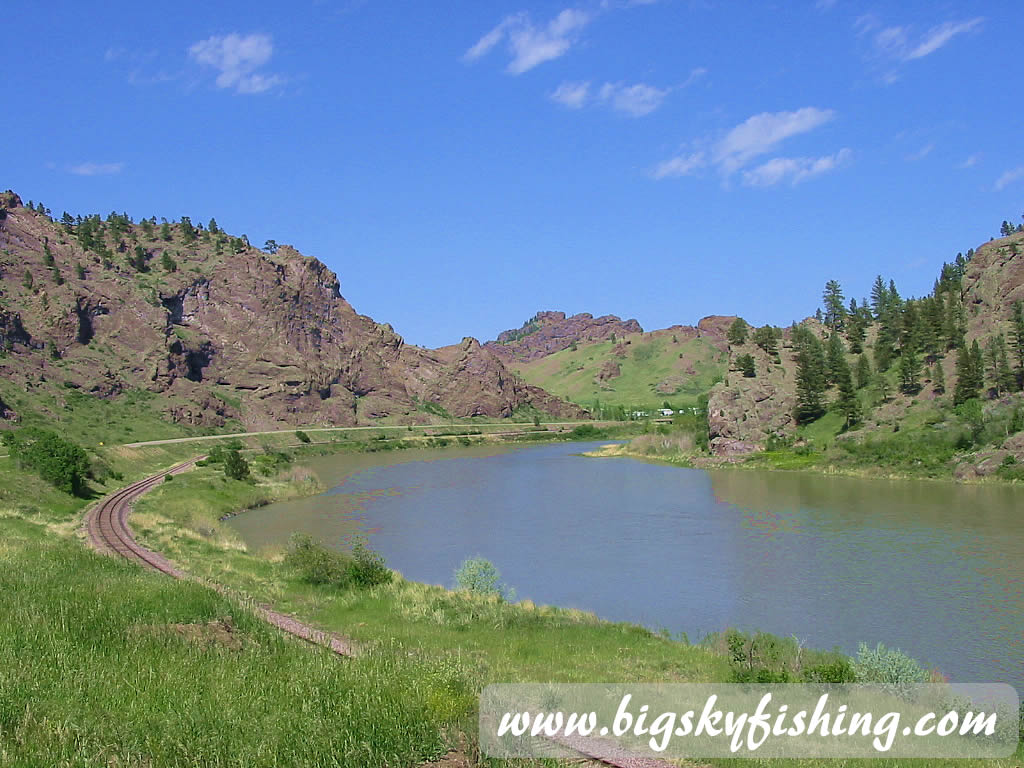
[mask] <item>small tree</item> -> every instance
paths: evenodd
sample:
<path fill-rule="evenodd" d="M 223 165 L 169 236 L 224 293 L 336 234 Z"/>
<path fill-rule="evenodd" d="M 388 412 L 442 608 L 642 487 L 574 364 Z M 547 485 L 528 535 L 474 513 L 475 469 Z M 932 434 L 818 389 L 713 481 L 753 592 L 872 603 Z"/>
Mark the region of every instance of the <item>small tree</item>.
<path fill-rule="evenodd" d="M 175 272 L 177 269 L 177 265 L 174 259 L 170 256 L 168 252 L 164 251 L 161 255 L 161 265 L 165 272 Z"/>
<path fill-rule="evenodd" d="M 945 393 L 946 385 L 945 383 L 944 368 L 942 361 L 937 360 L 934 367 L 933 383 L 932 385 L 935 392 L 941 394 Z"/>
<path fill-rule="evenodd" d="M 736 362 L 737 369 L 741 371 L 745 377 L 753 377 L 756 375 L 755 362 L 753 357 L 749 353 L 745 353 L 737 357 Z"/>
<path fill-rule="evenodd" d="M 500 582 L 501 576 L 499 570 L 488 560 L 478 556 L 464 561 L 455 572 L 455 580 L 457 588 L 479 595 L 505 597 L 507 593 L 507 587 Z"/>
<path fill-rule="evenodd" d="M 86 272 L 82 264 L 76 261 L 74 269 L 77 279 L 82 280 L 86 279 Z"/>
<path fill-rule="evenodd" d="M 899 370 L 900 384 L 900 388 L 903 393 L 909 395 L 916 394 L 920 389 L 920 385 L 919 380 L 921 367 L 920 362 L 915 353 L 912 349 L 906 349 L 901 356 Z"/>
<path fill-rule="evenodd" d="M 749 328 L 748 323 L 738 316 L 733 322 L 727 332 L 727 340 L 732 345 L 741 345 L 746 342 Z"/>
<path fill-rule="evenodd" d="M 274 239 L 269 239 L 265 241 L 264 250 L 271 254 L 275 254 L 279 250 L 279 246 Z"/>
<path fill-rule="evenodd" d="M 767 354 L 773 356 L 777 355 L 777 336 L 776 329 L 769 325 L 765 325 L 756 329 L 753 334 L 752 338 L 755 344 L 763 350 Z"/>
<path fill-rule="evenodd" d="M 296 438 L 302 443 L 310 443 L 311 439 L 309 435 L 305 432 L 301 430 L 297 430 L 295 433 Z"/>
<path fill-rule="evenodd" d="M 30 270 L 26 269 L 24 273 L 22 284 L 26 290 L 32 290 L 34 285 L 34 280 L 32 274 Z"/>
<path fill-rule="evenodd" d="M 242 457 L 237 449 L 231 449 L 224 452 L 224 458 L 223 463 L 225 475 L 229 478 L 237 480 L 247 480 L 250 476 L 250 470 L 249 463 Z"/>
<path fill-rule="evenodd" d="M 871 378 L 871 368 L 866 354 L 862 353 L 858 357 L 856 366 L 855 377 L 857 389 L 863 389 L 869 385 Z"/>
<path fill-rule="evenodd" d="M 168 222 L 164 221 L 161 226 L 160 231 L 160 238 L 165 241 L 171 241 L 172 237 L 172 232 Z"/>

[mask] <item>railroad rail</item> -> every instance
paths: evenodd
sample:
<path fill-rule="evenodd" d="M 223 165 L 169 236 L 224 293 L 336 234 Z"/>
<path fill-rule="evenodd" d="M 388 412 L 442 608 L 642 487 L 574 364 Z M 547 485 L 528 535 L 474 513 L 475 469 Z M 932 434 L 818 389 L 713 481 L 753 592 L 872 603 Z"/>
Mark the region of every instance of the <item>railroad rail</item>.
<path fill-rule="evenodd" d="M 86 516 L 84 528 L 89 544 L 99 552 L 127 559 L 149 569 L 158 571 L 179 580 L 197 581 L 221 593 L 246 601 L 259 617 L 285 632 L 307 642 L 327 648 L 339 656 L 353 657 L 357 650 L 350 640 L 338 634 L 324 631 L 263 605 L 252 605 L 250 601 L 221 585 L 203 581 L 181 570 L 168 558 L 141 545 L 136 539 L 129 526 L 128 521 L 135 501 L 161 483 L 166 477 L 190 470 L 205 457 L 199 456 L 129 485 L 107 496 L 89 510 Z M 596 740 L 574 737 L 550 740 L 576 751 L 584 757 L 611 768 L 676 768 L 671 763 L 629 753 L 616 746 Z"/>

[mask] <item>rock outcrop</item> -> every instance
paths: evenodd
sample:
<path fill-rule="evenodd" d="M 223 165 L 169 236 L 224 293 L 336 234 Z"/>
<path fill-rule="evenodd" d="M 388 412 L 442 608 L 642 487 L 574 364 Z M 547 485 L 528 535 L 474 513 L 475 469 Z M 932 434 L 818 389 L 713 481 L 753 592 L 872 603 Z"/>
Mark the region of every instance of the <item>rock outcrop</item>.
<path fill-rule="evenodd" d="M 175 224 L 169 241 L 161 239 L 157 228 L 129 224 L 111 227 L 83 247 L 74 229 L 15 203 L 16 196 L 6 195 L 7 215 L 0 236 L 0 271 L 4 308 L 0 310 L 0 342 L 9 354 L 0 360 L 0 378 L 22 389 L 63 384 L 104 397 L 115 397 L 125 389 L 145 389 L 158 394 L 168 420 L 191 425 L 218 426 L 237 418 L 248 428 L 317 424 L 350 425 L 386 418 L 401 423 L 425 422 L 440 409 L 454 416 L 508 417 L 520 409 L 532 409 L 564 417 L 583 417 L 585 412 L 519 380 L 498 357 L 473 340 L 436 351 L 408 345 L 392 328 L 357 313 L 342 296 L 338 277 L 321 262 L 286 246 L 271 255 L 250 247 L 242 240 L 203 231 L 191 242 Z M 146 256 L 143 271 L 129 261 L 137 245 Z"/>
<path fill-rule="evenodd" d="M 642 328 L 635 319 L 623 320 L 613 315 L 607 315 L 596 318 L 587 312 L 567 317 L 564 312 L 542 311 L 526 322 L 521 328 L 502 332 L 495 341 L 489 341 L 484 346 L 506 362 L 518 361 L 524 363 L 568 348 L 574 344 L 581 344 L 642 332 Z"/>

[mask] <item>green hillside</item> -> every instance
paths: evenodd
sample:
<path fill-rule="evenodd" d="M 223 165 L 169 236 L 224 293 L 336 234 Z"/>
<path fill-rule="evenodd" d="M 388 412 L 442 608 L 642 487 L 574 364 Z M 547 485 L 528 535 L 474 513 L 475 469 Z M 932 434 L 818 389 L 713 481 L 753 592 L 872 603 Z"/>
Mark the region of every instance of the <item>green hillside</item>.
<path fill-rule="evenodd" d="M 727 363 L 726 353 L 704 338 L 687 339 L 668 330 L 622 336 L 615 341 L 603 341 L 578 345 L 530 362 L 518 364 L 515 369 L 526 381 L 572 401 L 586 405 L 598 400 L 603 404 L 631 407 L 656 407 L 667 401 L 674 407 L 691 404 L 725 375 Z M 620 373 L 616 376 L 601 378 L 602 369 L 609 364 L 618 365 Z"/>

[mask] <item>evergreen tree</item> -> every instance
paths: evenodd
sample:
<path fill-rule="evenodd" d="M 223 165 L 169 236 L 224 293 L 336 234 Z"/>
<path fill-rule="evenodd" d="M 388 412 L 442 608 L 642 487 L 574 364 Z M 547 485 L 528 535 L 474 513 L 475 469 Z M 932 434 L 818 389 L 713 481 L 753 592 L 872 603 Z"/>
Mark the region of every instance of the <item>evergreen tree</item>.
<path fill-rule="evenodd" d="M 165 241 L 170 241 L 172 238 L 172 234 L 171 229 L 168 222 L 164 221 L 161 226 L 160 231 L 160 238 Z"/>
<path fill-rule="evenodd" d="M 1024 388 L 1024 302 L 1018 300 L 1013 306 L 1011 318 L 1011 328 L 1009 336 L 1013 356 L 1017 363 L 1017 388 Z"/>
<path fill-rule="evenodd" d="M 842 369 L 839 373 L 837 382 L 838 392 L 835 407 L 844 418 L 844 428 L 848 429 L 860 422 L 861 416 L 860 402 L 853 384 L 850 370 L 844 361 Z"/>
<path fill-rule="evenodd" d="M 140 225 L 142 230 L 145 237 L 149 238 L 153 238 L 154 234 L 153 225 L 151 221 L 147 219 L 142 219 Z"/>
<path fill-rule="evenodd" d="M 863 353 L 858 356 L 855 372 L 856 388 L 861 389 L 867 387 L 871 379 L 871 368 L 866 354 Z"/>
<path fill-rule="evenodd" d="M 882 276 L 878 275 L 876 278 L 871 291 L 871 306 L 873 310 L 875 320 L 881 320 L 886 307 L 887 291 Z"/>
<path fill-rule="evenodd" d="M 23 278 L 22 284 L 26 290 L 33 290 L 34 282 L 32 274 L 30 270 L 26 269 L 24 273 Z"/>
<path fill-rule="evenodd" d="M 984 357 L 979 343 L 976 338 L 972 343 L 970 350 L 972 379 L 974 384 L 979 391 L 984 391 Z"/>
<path fill-rule="evenodd" d="M 834 333 L 843 327 L 846 316 L 846 311 L 844 305 L 844 298 L 840 284 L 836 280 L 831 280 L 826 283 L 823 294 L 823 300 L 825 311 L 824 322 Z"/>
<path fill-rule="evenodd" d="M 828 340 L 827 346 L 826 367 L 826 379 L 828 384 L 837 384 L 841 373 L 844 368 L 848 371 L 848 366 L 845 359 L 845 350 L 841 338 L 837 332 L 833 331 Z"/>
<path fill-rule="evenodd" d="M 741 345 L 746 342 L 749 328 L 748 324 L 741 318 L 737 317 L 733 322 L 727 332 L 727 340 L 732 345 Z"/>
<path fill-rule="evenodd" d="M 974 368 L 974 364 L 971 352 L 965 345 L 958 349 L 956 364 L 956 372 L 957 380 L 954 392 L 954 405 L 960 405 L 968 400 L 979 397 L 981 388 L 977 381 Z"/>
<path fill-rule="evenodd" d="M 164 251 L 161 255 L 161 265 L 165 272 L 175 272 L 177 269 L 177 265 L 174 259 L 170 256 L 168 252 Z"/>
<path fill-rule="evenodd" d="M 209 232 L 214 235 L 219 234 L 221 230 L 220 229 L 215 219 L 216 218 L 211 218 L 207 226 Z"/>
<path fill-rule="evenodd" d="M 911 395 L 917 393 L 920 389 L 920 384 L 919 380 L 921 365 L 916 353 L 908 347 L 901 356 L 899 370 L 900 384 L 900 388 L 903 393 Z"/>
<path fill-rule="evenodd" d="M 933 388 L 936 393 L 943 394 L 946 389 L 943 362 L 940 360 L 935 363 L 935 368 L 933 378 Z"/>
<path fill-rule="evenodd" d="M 797 423 L 801 424 L 813 421 L 823 415 L 825 411 L 823 396 L 826 389 L 826 365 L 824 353 L 821 343 L 813 334 L 807 333 L 802 340 L 797 354 L 796 393 L 796 406 L 794 416 Z"/>
<path fill-rule="evenodd" d="M 179 226 L 184 244 L 189 244 L 193 242 L 197 239 L 197 233 L 191 222 L 190 217 L 182 216 Z"/>
<path fill-rule="evenodd" d="M 86 273 L 84 268 L 80 262 L 76 262 L 74 268 L 77 279 L 82 280 L 86 278 Z"/>
<path fill-rule="evenodd" d="M 765 325 L 755 330 L 752 337 L 754 343 L 764 351 L 767 355 L 776 356 L 778 352 L 777 344 L 778 336 L 775 328 L 769 325 Z"/>
<path fill-rule="evenodd" d="M 741 371 L 745 377 L 753 377 L 756 375 L 755 362 L 753 357 L 749 353 L 745 353 L 737 357 L 736 364 L 737 369 Z"/>

